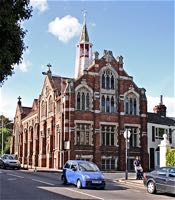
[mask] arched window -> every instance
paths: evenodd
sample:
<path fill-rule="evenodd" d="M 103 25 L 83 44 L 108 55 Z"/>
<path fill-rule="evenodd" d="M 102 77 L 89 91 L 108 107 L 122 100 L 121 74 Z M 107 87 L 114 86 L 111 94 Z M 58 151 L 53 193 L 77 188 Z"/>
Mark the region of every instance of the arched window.
<path fill-rule="evenodd" d="M 48 112 L 52 112 L 53 110 L 53 105 L 52 96 L 50 96 L 49 99 Z"/>
<path fill-rule="evenodd" d="M 101 77 L 101 84 L 103 89 L 104 89 L 110 90 L 108 89 L 113 90 L 115 89 L 115 81 L 114 77 L 115 77 L 112 71 L 108 69 L 104 71 Z"/>
<path fill-rule="evenodd" d="M 106 112 L 113 113 L 115 112 L 115 102 L 114 104 L 115 100 L 114 102 L 114 96 L 112 95 L 107 95 L 109 96 L 103 95 L 102 94 L 101 103 L 101 108 L 102 112 Z"/>
<path fill-rule="evenodd" d="M 102 112 L 105 112 L 105 98 L 103 94 L 102 99 Z"/>
<path fill-rule="evenodd" d="M 44 116 L 45 116 L 45 103 L 46 102 L 42 101 L 41 106 L 41 117 Z"/>
<path fill-rule="evenodd" d="M 82 110 L 85 110 L 85 95 L 83 91 L 82 94 Z"/>
<path fill-rule="evenodd" d="M 76 106 L 77 104 L 76 109 L 78 110 L 89 111 L 90 109 L 91 104 L 90 101 L 91 96 L 90 92 L 87 88 L 83 87 L 79 89 L 76 96 Z"/>
<path fill-rule="evenodd" d="M 80 110 L 80 93 L 78 91 L 77 98 L 77 109 Z"/>
<path fill-rule="evenodd" d="M 114 113 L 115 112 L 114 107 L 114 97 L 112 95 L 111 100 L 111 112 Z"/>
<path fill-rule="evenodd" d="M 137 115 L 138 112 L 137 107 L 137 98 L 135 94 L 133 93 L 131 93 L 126 96 L 125 97 L 125 114 L 130 115 Z"/>
<path fill-rule="evenodd" d="M 102 88 L 105 88 L 105 75 L 103 73 L 102 78 Z"/>
<path fill-rule="evenodd" d="M 86 96 L 86 110 L 89 110 L 90 106 L 90 104 L 89 93 L 87 93 Z"/>

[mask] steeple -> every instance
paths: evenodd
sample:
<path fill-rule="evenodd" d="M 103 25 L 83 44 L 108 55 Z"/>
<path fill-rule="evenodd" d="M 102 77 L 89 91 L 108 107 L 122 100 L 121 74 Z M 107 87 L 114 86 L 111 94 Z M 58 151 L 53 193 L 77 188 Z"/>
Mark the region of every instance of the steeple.
<path fill-rule="evenodd" d="M 84 19 L 82 27 L 82 31 L 81 31 L 79 43 L 77 44 L 76 55 L 75 72 L 75 78 L 77 78 L 83 75 L 84 70 L 88 68 L 91 65 L 92 61 L 92 44 L 90 43 L 87 29 L 86 22 L 86 11 L 83 12 Z"/>

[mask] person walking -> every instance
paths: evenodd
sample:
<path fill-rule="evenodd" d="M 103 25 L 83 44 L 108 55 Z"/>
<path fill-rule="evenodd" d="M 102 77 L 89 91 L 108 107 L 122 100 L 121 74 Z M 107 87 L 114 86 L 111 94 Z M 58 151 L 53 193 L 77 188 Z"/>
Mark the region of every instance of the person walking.
<path fill-rule="evenodd" d="M 141 162 L 138 156 L 137 156 L 134 161 L 133 163 L 136 174 L 136 179 L 142 179 L 142 174 L 143 170 L 141 164 Z"/>

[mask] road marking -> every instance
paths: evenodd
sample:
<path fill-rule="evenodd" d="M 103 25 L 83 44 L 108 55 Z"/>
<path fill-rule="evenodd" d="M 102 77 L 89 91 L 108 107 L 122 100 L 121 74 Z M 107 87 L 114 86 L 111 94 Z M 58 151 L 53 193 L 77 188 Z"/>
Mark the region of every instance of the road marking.
<path fill-rule="evenodd" d="M 8 175 L 20 178 L 24 178 L 24 177 L 12 174 L 8 174 Z"/>
<path fill-rule="evenodd" d="M 97 199 L 103 200 L 105 199 L 92 195 L 82 192 L 71 189 L 67 188 L 64 189 L 74 192 L 75 192 L 89 196 Z"/>
<path fill-rule="evenodd" d="M 33 181 L 43 183 L 49 185 L 54 186 L 54 184 L 42 181 L 36 179 L 32 179 Z"/>
<path fill-rule="evenodd" d="M 16 178 L 8 178 L 9 182 L 10 181 L 16 180 Z"/>

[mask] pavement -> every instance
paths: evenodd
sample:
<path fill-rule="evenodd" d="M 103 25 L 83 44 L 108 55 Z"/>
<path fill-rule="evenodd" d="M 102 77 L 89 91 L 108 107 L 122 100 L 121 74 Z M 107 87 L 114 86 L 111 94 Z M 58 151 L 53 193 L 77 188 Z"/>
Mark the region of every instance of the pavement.
<path fill-rule="evenodd" d="M 135 173 L 131 172 L 128 173 L 128 178 L 126 181 L 125 176 L 125 172 L 121 171 L 118 171 L 114 172 L 103 172 L 104 175 L 106 180 L 109 180 L 117 183 L 126 185 L 131 186 L 142 188 L 144 188 L 143 181 L 144 180 L 137 180 L 136 177 Z M 23 166 L 22 166 L 22 169 L 24 169 L 35 172 L 39 172 L 56 173 L 60 173 L 63 171 L 60 169 L 49 168 L 41 167 Z"/>

